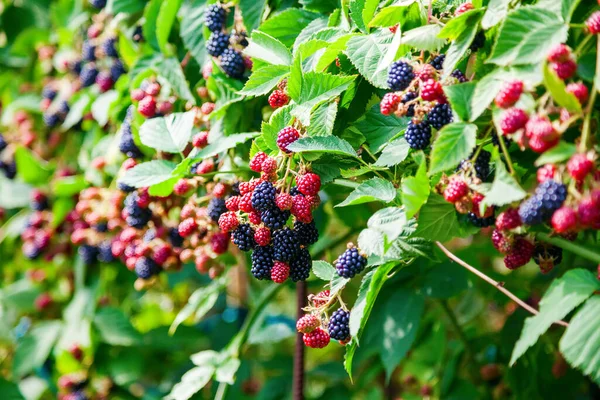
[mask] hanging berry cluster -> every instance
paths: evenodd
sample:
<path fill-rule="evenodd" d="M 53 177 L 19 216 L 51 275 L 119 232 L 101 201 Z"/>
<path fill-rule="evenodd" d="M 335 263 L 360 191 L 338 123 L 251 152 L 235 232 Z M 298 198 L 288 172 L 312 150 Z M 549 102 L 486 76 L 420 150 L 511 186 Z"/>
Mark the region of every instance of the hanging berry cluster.
<path fill-rule="evenodd" d="M 131 98 L 134 103 L 137 102 L 137 110 L 139 114 L 146 118 L 160 117 L 168 114 L 172 112 L 175 98 L 162 90 L 162 87 L 155 77 L 151 77 L 141 82 L 140 87 L 131 91 Z"/>

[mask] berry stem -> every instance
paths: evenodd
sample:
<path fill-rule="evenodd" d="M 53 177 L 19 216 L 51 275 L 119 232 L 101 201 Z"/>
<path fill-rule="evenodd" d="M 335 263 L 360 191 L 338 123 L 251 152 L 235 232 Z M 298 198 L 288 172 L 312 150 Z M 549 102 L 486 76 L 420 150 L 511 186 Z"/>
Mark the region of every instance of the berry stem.
<path fill-rule="evenodd" d="M 515 176 L 515 172 L 514 168 L 512 164 L 512 161 L 509 154 L 502 134 L 497 134 L 499 143 L 503 154 L 507 162 L 509 169 L 510 175 L 514 177 Z"/>
<path fill-rule="evenodd" d="M 294 359 L 293 384 L 293 400 L 304 400 L 304 368 L 305 348 L 302 337 L 302 333 L 298 332 L 296 336 Z M 297 294 L 297 320 L 303 317 L 304 313 L 303 309 L 306 303 L 306 281 L 300 281 L 297 284 L 296 296 Z"/>
<path fill-rule="evenodd" d="M 543 241 L 562 248 L 591 261 L 595 263 L 600 264 L 600 254 L 578 244 L 556 236 L 551 236 L 545 233 L 537 233 L 537 237 Z"/>
<path fill-rule="evenodd" d="M 336 185 L 341 186 L 352 188 L 356 188 L 360 185 L 358 183 L 345 179 L 334 179 L 331 183 Z"/>
<path fill-rule="evenodd" d="M 584 48 L 586 47 L 588 43 L 595 35 L 586 35 L 586 37 L 582 40 L 574 51 L 573 54 L 577 56 L 578 55 L 583 52 Z"/>
<path fill-rule="evenodd" d="M 436 241 L 437 247 L 441 249 L 447 257 L 456 262 L 474 274 L 498 289 L 500 291 L 523 308 L 532 314 L 535 315 L 539 314 L 539 311 L 524 302 L 503 286 L 503 283 L 497 281 L 488 276 L 476 268 L 470 265 L 452 253 L 445 247 L 440 242 Z M 567 327 L 569 324 L 561 320 L 553 322 L 556 324 Z"/>
<path fill-rule="evenodd" d="M 594 103 L 595 103 L 597 92 L 595 87 L 593 89 L 585 111 L 585 116 L 582 129 L 582 134 L 579 145 L 579 151 L 583 153 L 587 150 L 590 134 L 590 129 L 592 112 Z M 598 81 L 600 78 L 600 54 L 598 52 L 596 63 L 596 68 L 594 80 L 594 86 L 596 86 Z M 600 35 L 596 35 L 597 39 L 597 48 L 600 53 L 600 36 Z"/>

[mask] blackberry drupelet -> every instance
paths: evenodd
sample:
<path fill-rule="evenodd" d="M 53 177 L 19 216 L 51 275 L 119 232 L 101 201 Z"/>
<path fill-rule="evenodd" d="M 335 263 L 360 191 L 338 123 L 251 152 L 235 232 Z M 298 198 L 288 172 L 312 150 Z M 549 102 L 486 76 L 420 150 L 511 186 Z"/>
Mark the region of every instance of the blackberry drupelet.
<path fill-rule="evenodd" d="M 225 205 L 225 200 L 221 198 L 212 198 L 209 203 L 207 207 L 208 216 L 210 217 L 213 222 L 218 222 L 219 218 L 223 213 L 227 212 L 227 209 Z"/>
<path fill-rule="evenodd" d="M 407 92 L 403 97 L 401 101 L 401 103 L 405 104 L 412 100 L 416 99 L 419 95 L 415 92 Z M 411 104 L 408 108 L 407 113 L 406 111 L 406 116 L 411 117 L 415 116 L 414 115 L 415 104 Z"/>
<path fill-rule="evenodd" d="M 257 246 L 253 252 L 251 257 L 252 261 L 251 273 L 252 273 L 254 277 L 260 280 L 271 280 L 271 270 L 273 266 L 273 248 L 270 246 Z"/>
<path fill-rule="evenodd" d="M 452 122 L 453 118 L 452 110 L 449 104 L 436 104 L 427 115 L 427 121 L 430 125 L 436 129 L 440 129 L 444 126 Z"/>
<path fill-rule="evenodd" d="M 225 23 L 226 15 L 226 11 L 220 4 L 214 4 L 207 7 L 204 21 L 207 28 L 212 32 L 220 31 L 223 27 Z"/>
<path fill-rule="evenodd" d="M 137 192 L 131 192 L 126 198 L 124 202 L 125 206 L 125 210 L 127 214 L 126 221 L 128 225 L 135 228 L 140 229 L 147 225 L 150 220 L 152 216 L 151 210 L 147 208 L 143 208 L 138 205 L 139 195 Z"/>
<path fill-rule="evenodd" d="M 388 73 L 387 83 L 390 88 L 394 91 L 398 91 L 405 90 L 411 83 L 415 77 L 412 66 L 407 63 L 403 61 L 395 61 L 390 67 Z"/>
<path fill-rule="evenodd" d="M 348 249 L 341 255 L 338 258 L 335 265 L 338 275 L 345 278 L 351 278 L 363 271 L 367 264 L 367 259 L 361 255 L 356 247 L 353 247 Z"/>
<path fill-rule="evenodd" d="M 291 214 L 289 210 L 280 210 L 277 206 L 263 211 L 260 213 L 262 221 L 266 227 L 275 230 L 283 228 L 286 224 Z"/>
<path fill-rule="evenodd" d="M 550 218 L 554 212 L 561 207 L 567 196 L 567 190 L 566 186 L 552 179 L 548 179 L 540 184 L 536 189 L 534 195 L 530 198 L 522 203 L 519 208 L 519 215 L 524 224 L 530 225 L 542 223 Z"/>
<path fill-rule="evenodd" d="M 406 129 L 405 134 L 405 138 L 411 148 L 414 149 L 419 150 L 427 148 L 429 146 L 431 138 L 431 127 L 427 121 L 416 124 L 410 121 Z"/>
<path fill-rule="evenodd" d="M 301 248 L 295 258 L 291 261 L 290 266 L 290 272 L 289 277 L 293 282 L 304 281 L 310 276 L 310 272 L 312 267 L 312 259 L 309 252 L 306 248 Z"/>
<path fill-rule="evenodd" d="M 240 224 L 237 229 L 232 232 L 233 243 L 237 245 L 240 250 L 244 251 L 248 251 L 254 248 L 256 244 L 254 237 L 254 229 L 248 224 Z"/>
<path fill-rule="evenodd" d="M 226 74 L 230 77 L 238 79 L 242 78 L 245 70 L 245 66 L 243 58 L 241 54 L 237 51 L 231 48 L 227 48 L 221 55 L 221 67 Z"/>
<path fill-rule="evenodd" d="M 97 257 L 99 253 L 99 249 L 95 246 L 87 245 L 83 245 L 78 249 L 78 253 L 82 260 L 85 265 L 88 266 L 93 265 L 96 261 Z"/>
<path fill-rule="evenodd" d="M 159 267 L 153 259 L 146 257 L 140 257 L 135 264 L 135 272 L 138 277 L 142 279 L 148 279 L 155 275 L 159 272 Z"/>
<path fill-rule="evenodd" d="M 255 210 L 260 211 L 264 211 L 269 209 L 276 208 L 275 201 L 276 189 L 272 183 L 268 181 L 263 181 L 255 188 L 252 194 L 252 206 Z"/>
<path fill-rule="evenodd" d="M 349 324 L 350 312 L 341 308 L 333 312 L 329 321 L 328 327 L 328 331 L 331 338 L 339 341 L 343 341 L 347 340 L 350 336 L 350 331 Z"/>
<path fill-rule="evenodd" d="M 112 252 L 112 246 L 111 242 L 109 240 L 102 242 L 98 247 L 98 253 L 97 257 L 98 261 L 102 262 L 107 263 L 111 262 L 115 260 L 115 258 Z"/>
<path fill-rule="evenodd" d="M 491 153 L 485 150 L 481 150 L 475 162 L 474 168 L 476 172 L 477 177 L 485 181 L 489 177 L 490 173 L 490 167 Z"/>
<path fill-rule="evenodd" d="M 318 241 L 319 237 L 318 229 L 316 228 L 314 220 L 309 223 L 305 223 L 298 221 L 294 221 L 294 231 L 296 232 L 300 245 L 307 246 L 315 243 Z"/>
<path fill-rule="evenodd" d="M 213 32 L 206 43 L 206 47 L 207 51 L 211 56 L 218 57 L 228 48 L 229 44 L 229 35 L 218 31 L 219 32 Z"/>
<path fill-rule="evenodd" d="M 273 232 L 272 240 L 274 251 L 274 259 L 285 262 L 289 262 L 295 257 L 298 252 L 299 248 L 298 238 L 295 232 L 286 226 L 285 228 Z"/>
<path fill-rule="evenodd" d="M 429 63 L 429 64 L 433 66 L 436 70 L 441 70 L 443 69 L 443 65 L 445 58 L 445 54 L 441 54 L 437 56 Z"/>
<path fill-rule="evenodd" d="M 498 133 L 493 132 L 492 135 L 492 144 L 497 147 L 500 147 L 500 141 L 499 143 Z M 513 140 L 509 138 L 506 136 L 503 137 L 504 144 L 505 144 L 507 148 L 511 145 L 512 141 Z"/>

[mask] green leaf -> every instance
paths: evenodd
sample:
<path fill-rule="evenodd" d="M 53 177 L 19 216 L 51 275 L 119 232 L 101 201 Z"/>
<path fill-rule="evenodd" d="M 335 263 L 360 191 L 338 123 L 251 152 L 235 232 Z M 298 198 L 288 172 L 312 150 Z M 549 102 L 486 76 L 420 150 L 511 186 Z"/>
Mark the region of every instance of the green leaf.
<path fill-rule="evenodd" d="M 166 80 L 170 84 L 177 95 L 186 100 L 193 102 L 195 102 L 194 98 L 189 88 L 189 85 L 178 60 L 173 57 L 167 57 L 159 60 L 154 66 L 156 72 Z"/>
<path fill-rule="evenodd" d="M 381 232 L 386 235 L 389 241 L 396 239 L 403 231 L 407 223 L 407 219 L 404 209 L 397 207 L 387 207 L 376 212 L 371 216 L 367 222 L 368 228 Z"/>
<path fill-rule="evenodd" d="M 318 15 L 308 11 L 296 8 L 289 8 L 267 19 L 260 27 L 260 31 L 266 33 L 274 38 L 278 39 L 285 47 L 291 47 L 294 43 L 302 30 L 312 22 Z"/>
<path fill-rule="evenodd" d="M 24 95 L 20 96 L 15 99 L 3 108 L 2 113 L 1 120 L 0 118 L 1 125 L 8 126 L 12 124 L 14 119 L 14 116 L 17 111 L 22 110 L 34 113 L 39 113 L 40 107 L 41 97 L 37 95 L 29 94 Z"/>
<path fill-rule="evenodd" d="M 94 324 L 100 336 L 101 341 L 116 346 L 131 346 L 137 344 L 141 341 L 141 335 L 133 326 L 126 315 L 119 309 L 112 307 L 104 307 L 98 310 L 94 318 Z"/>
<path fill-rule="evenodd" d="M 52 191 L 55 195 L 60 196 L 72 196 L 79 193 L 88 186 L 87 182 L 83 175 L 76 175 L 72 176 L 69 176 L 56 179 L 52 182 Z"/>
<path fill-rule="evenodd" d="M 143 25 L 143 37 L 153 49 L 158 51 L 160 50 L 157 39 L 156 35 L 157 29 L 156 30 L 158 16 L 160 11 L 160 8 L 162 4 L 162 0 L 150 0 L 145 8 L 144 13 L 144 17 L 145 21 Z"/>
<path fill-rule="evenodd" d="M 290 112 L 292 106 L 285 106 L 275 111 L 271 116 L 269 122 L 263 122 L 261 127 L 262 135 L 257 139 L 263 139 L 266 149 L 262 149 L 266 152 L 269 148 L 273 152 L 280 152 L 276 142 L 278 133 L 278 132 L 289 125 L 292 119 Z"/>
<path fill-rule="evenodd" d="M 252 74 L 246 83 L 244 87 L 239 93 L 248 96 L 260 96 L 268 93 L 284 78 L 289 74 L 290 68 L 286 66 L 276 65 L 267 65 L 252 72 Z"/>
<path fill-rule="evenodd" d="M 410 147 L 404 137 L 402 137 L 389 142 L 385 147 L 382 152 L 380 156 L 374 165 L 384 167 L 390 167 L 399 164 L 405 160 L 409 153 Z"/>
<path fill-rule="evenodd" d="M 307 26 L 303 28 L 294 41 L 293 48 L 293 53 L 295 56 L 299 47 L 305 43 L 309 42 L 317 33 L 328 28 L 328 22 L 327 18 L 323 17 L 312 20 Z"/>
<path fill-rule="evenodd" d="M 141 0 L 108 0 L 107 4 L 105 9 L 108 14 L 116 15 L 120 13 L 133 14 L 137 13 L 143 10 L 145 5 L 145 2 Z"/>
<path fill-rule="evenodd" d="M 243 18 L 244 24 L 246 28 L 249 32 L 256 30 L 260 23 L 266 6 L 267 0 L 240 0 L 239 5 L 240 10 Z"/>
<path fill-rule="evenodd" d="M 292 55 L 285 45 L 273 37 L 260 31 L 254 31 L 249 41 L 249 44 L 244 51 L 244 54 L 250 57 L 258 59 L 270 64 L 287 66 L 291 65 L 292 59 Z"/>
<path fill-rule="evenodd" d="M 380 114 L 379 105 L 374 105 L 363 117 L 355 122 L 352 127 L 365 136 L 367 142 L 374 152 L 379 152 L 393 138 L 405 130 L 410 120 L 409 118 L 401 118 L 394 115 L 386 116 Z M 392 148 L 388 153 L 399 152 L 401 155 L 404 151 L 400 148 Z M 375 165 L 383 165 L 383 161 L 387 164 L 395 161 L 388 159 L 384 159 L 381 164 Z M 390 146 L 393 142 L 398 147 L 399 145 L 398 139 L 389 144 Z"/>
<path fill-rule="evenodd" d="M 52 228 L 57 228 L 64 221 L 67 216 L 75 207 L 75 201 L 71 198 L 65 197 L 57 198 L 52 205 L 52 219 L 51 224 Z"/>
<path fill-rule="evenodd" d="M 330 296 L 334 296 L 341 291 L 350 280 L 350 278 L 344 278 L 339 275 L 336 273 L 333 277 L 330 283 Z"/>
<path fill-rule="evenodd" d="M 495 70 L 495 71 L 485 76 L 477 82 L 471 100 L 471 109 L 470 122 L 475 121 L 484 112 L 494 99 L 504 83 L 505 72 L 501 70 Z"/>
<path fill-rule="evenodd" d="M 32 187 L 19 181 L 14 180 L 10 180 L 0 173 L 0 207 L 7 209 L 26 207 L 30 202 Z"/>
<path fill-rule="evenodd" d="M 385 306 L 384 317 L 380 355 L 386 371 L 386 379 L 389 380 L 393 371 L 404 357 L 414 342 L 424 308 L 424 297 L 408 289 L 400 288 L 394 292 Z"/>
<path fill-rule="evenodd" d="M 594 296 L 588 300 L 570 322 L 569 326 L 560 341 L 559 346 L 560 351 L 564 357 L 572 366 L 581 370 L 584 374 L 588 375 L 597 382 L 600 380 L 600 359 L 597 354 L 600 354 L 600 321 L 600 297 Z"/>
<path fill-rule="evenodd" d="M 318 260 L 312 262 L 312 270 L 315 276 L 320 279 L 328 282 L 332 280 L 336 272 L 335 268 L 332 265 L 325 261 Z"/>
<path fill-rule="evenodd" d="M 367 25 L 371 27 L 390 27 L 399 24 L 403 30 L 409 30 L 414 25 L 418 23 L 416 26 L 423 24 L 426 20 L 423 8 L 419 2 L 416 1 L 412 2 L 406 2 L 408 5 L 393 5 L 388 7 L 382 8 L 372 20 Z"/>
<path fill-rule="evenodd" d="M 41 292 L 41 288 L 36 287 L 28 280 L 22 279 L 7 285 L 0 291 L 0 300 L 3 307 L 8 307 L 15 308 L 19 311 L 24 312 L 31 312 L 35 310 L 34 302 Z M 27 221 L 24 221 L 21 227 L 24 229 Z M 28 220 L 29 215 L 25 215 L 27 220 Z"/>
<path fill-rule="evenodd" d="M 14 156 L 17 168 L 18 174 L 25 182 L 33 185 L 46 183 L 51 173 L 47 168 L 46 162 L 42 160 L 35 154 L 25 147 L 18 146 L 16 150 Z"/>
<path fill-rule="evenodd" d="M 188 0 L 180 9 L 181 20 L 179 29 L 182 40 L 185 47 L 191 54 L 201 67 L 205 64 L 209 56 L 206 50 L 205 42 L 203 34 L 204 20 L 204 16 L 206 0 Z"/>
<path fill-rule="evenodd" d="M 406 45 L 414 47 L 418 50 L 437 51 L 446 44 L 446 40 L 438 37 L 441 30 L 441 27 L 436 24 L 431 24 L 409 30 L 403 34 L 401 45 Z"/>
<path fill-rule="evenodd" d="M 212 365 L 204 365 L 195 367 L 189 370 L 181 377 L 181 381 L 173 386 L 172 390 L 165 398 L 165 400 L 189 400 L 192 396 L 198 392 L 209 383 L 215 371 L 215 367 Z"/>
<path fill-rule="evenodd" d="M 175 163 L 163 160 L 152 160 L 152 161 L 141 163 L 126 171 L 119 180 L 119 182 L 135 187 L 145 187 L 157 184 L 167 180 L 172 177 L 172 173 L 176 166 Z"/>
<path fill-rule="evenodd" d="M 470 119 L 472 109 L 471 104 L 473 96 L 476 86 L 476 82 L 468 82 L 460 84 L 452 85 L 444 87 L 444 91 L 452 107 L 452 109 L 462 121 L 469 121 Z"/>
<path fill-rule="evenodd" d="M 115 90 L 110 90 L 98 96 L 96 100 L 92 103 L 91 110 L 93 118 L 97 121 L 100 126 L 106 125 L 109 119 L 109 113 L 111 105 L 119 98 L 119 93 Z"/>
<path fill-rule="evenodd" d="M 139 130 L 139 134 L 142 144 L 160 151 L 172 153 L 178 153 L 184 150 L 191 138 L 192 130 L 194 126 L 194 121 L 195 111 L 189 111 L 184 113 L 175 113 L 162 117 L 147 119 L 142 125 Z"/>
<path fill-rule="evenodd" d="M 549 50 L 555 45 L 566 41 L 568 28 L 555 13 L 539 6 L 524 6 L 509 13 L 500 30 L 497 41 L 488 62 L 506 66 L 508 65 L 529 64 L 540 62 L 545 58 Z"/>
<path fill-rule="evenodd" d="M 475 146 L 476 140 L 477 127 L 472 124 L 458 122 L 446 125 L 440 131 L 438 136 L 433 145 L 431 156 L 431 163 L 429 171 L 430 175 L 450 169 L 456 168 L 460 161 L 468 157 Z"/>
<path fill-rule="evenodd" d="M 91 98 L 88 94 L 82 94 L 74 103 L 70 105 L 69 111 L 62 125 L 63 130 L 67 130 L 78 124 L 82 120 L 84 113 L 88 106 L 90 102 Z"/>
<path fill-rule="evenodd" d="M 364 251 L 368 256 L 374 255 L 378 256 L 383 257 L 385 251 L 384 247 L 385 241 L 385 235 L 381 231 L 374 229 L 368 228 L 362 230 L 358 237 L 358 245 L 362 251 Z"/>
<path fill-rule="evenodd" d="M 479 21 L 469 20 L 467 27 L 455 40 L 453 40 L 448 50 L 447 50 L 445 59 L 443 65 L 443 77 L 446 78 L 454 71 L 456 66 L 467 52 L 477 33 Z M 466 13 L 460 16 L 467 15 L 468 14 Z"/>
<path fill-rule="evenodd" d="M 53 346 L 59 336 L 62 326 L 61 322 L 57 321 L 49 321 L 40 323 L 21 339 L 17 345 L 12 363 L 12 371 L 15 376 L 20 378 L 28 374 L 34 369 L 43 365 L 49 356 Z"/>
<path fill-rule="evenodd" d="M 552 12 L 562 17 L 562 18 L 566 23 L 570 22 L 571 16 L 573 13 L 580 0 L 539 0 L 536 4 L 537 7 L 543 8 Z"/>
<path fill-rule="evenodd" d="M 174 22 L 183 0 L 164 0 L 161 5 L 156 24 L 156 34 L 159 47 L 163 53 L 168 54 L 168 50 L 166 46 Z"/>
<path fill-rule="evenodd" d="M 22 395 L 18 385 L 12 382 L 8 381 L 1 377 L 0 378 L 0 393 L 2 393 L 2 398 L 5 400 L 25 400 L 25 397 Z"/>
<path fill-rule="evenodd" d="M 194 154 L 189 156 L 193 157 L 195 160 L 199 160 L 210 157 L 225 151 L 249 140 L 255 137 L 260 133 L 256 132 L 250 132 L 248 133 L 240 133 L 222 137 L 215 141 L 196 153 L 191 153 Z"/>
<path fill-rule="evenodd" d="M 544 84 L 552 96 L 552 97 L 557 104 L 567 109 L 571 113 L 578 114 L 582 113 L 581 105 L 575 95 L 566 91 L 566 86 L 563 80 L 562 80 L 546 65 L 544 69 Z"/>
<path fill-rule="evenodd" d="M 368 33 L 367 25 L 373 17 L 378 6 L 379 0 L 351 0 L 349 6 L 350 11 L 350 15 L 352 19 L 359 29 L 364 33 Z"/>
<path fill-rule="evenodd" d="M 393 185 L 389 181 L 379 178 L 373 178 L 362 183 L 352 192 L 349 195 L 343 202 L 336 205 L 335 207 L 341 207 L 354 205 L 377 201 L 388 203 L 394 199 L 396 195 L 396 191 Z"/>
<path fill-rule="evenodd" d="M 224 288 L 224 280 L 215 280 L 209 285 L 198 289 L 191 294 L 186 305 L 179 311 L 169 329 L 169 334 L 173 336 L 179 325 L 193 315 L 195 315 L 194 322 L 196 323 L 202 319 L 214 305 L 218 299 L 220 291 Z"/>
<path fill-rule="evenodd" d="M 422 161 L 419 165 L 416 175 L 402 179 L 401 192 L 401 201 L 405 208 L 407 218 L 412 218 L 420 209 L 427 200 L 430 190 L 429 185 L 429 181 L 426 170 L 426 163 L 423 155 Z"/>
<path fill-rule="evenodd" d="M 426 274 L 423 281 L 423 285 L 421 290 L 426 296 L 441 299 L 445 299 L 450 298 L 468 289 L 471 285 L 468 278 L 466 269 L 453 262 L 448 261 L 443 263 L 437 264 Z"/>
<path fill-rule="evenodd" d="M 535 162 L 535 166 L 539 167 L 546 164 L 551 163 L 560 163 L 569 159 L 575 154 L 576 150 L 576 145 L 564 141 L 560 141 L 558 145 L 540 155 Z"/>
<path fill-rule="evenodd" d="M 521 335 L 514 347 L 510 362 L 511 366 L 525 353 L 527 349 L 535 344 L 540 336 L 547 331 L 554 322 L 559 321 L 565 317 L 573 310 L 591 296 L 595 291 L 600 289 L 600 284 L 594 274 L 584 269 L 575 269 L 566 272 L 563 276 L 553 281 L 540 302 L 539 314 L 526 319 Z"/>
<path fill-rule="evenodd" d="M 508 12 L 509 5 L 512 0 L 490 0 L 485 13 L 482 20 L 481 24 L 483 29 L 487 30 L 501 22 L 506 16 Z"/>
<path fill-rule="evenodd" d="M 356 152 L 348 142 L 335 136 L 320 136 L 318 137 L 304 137 L 289 145 L 287 149 L 297 153 L 321 153 L 336 154 L 359 158 Z"/>
<path fill-rule="evenodd" d="M 338 109 L 338 104 L 334 101 L 329 102 L 324 102 L 316 107 L 311 117 L 310 124 L 307 130 L 307 134 L 310 136 L 327 136 L 332 135 L 333 130 Z"/>
<path fill-rule="evenodd" d="M 388 70 L 389 65 L 382 65 L 382 61 L 393 41 L 394 35 L 386 29 L 369 35 L 360 35 L 351 37 L 347 43 L 346 53 L 352 63 L 367 80 L 376 87 L 381 88 L 388 88 L 387 81 Z"/>
<path fill-rule="evenodd" d="M 454 205 L 445 201 L 443 197 L 435 193 L 431 193 L 426 204 L 422 208 L 419 215 L 416 234 L 431 241 L 438 241 L 443 242 L 460 235 L 460 227 L 459 222 L 456 216 L 456 211 Z"/>
<path fill-rule="evenodd" d="M 485 196 L 484 203 L 487 205 L 491 205 L 502 206 L 525 198 L 527 194 L 521 187 L 517 181 L 508 172 L 503 162 L 498 158 L 495 163 L 495 177 L 491 187 Z"/>
<path fill-rule="evenodd" d="M 451 19 L 443 28 L 438 35 L 440 38 L 444 38 L 455 41 L 466 31 L 476 29 L 483 10 L 479 9 L 475 9 L 463 13 L 456 17 Z"/>

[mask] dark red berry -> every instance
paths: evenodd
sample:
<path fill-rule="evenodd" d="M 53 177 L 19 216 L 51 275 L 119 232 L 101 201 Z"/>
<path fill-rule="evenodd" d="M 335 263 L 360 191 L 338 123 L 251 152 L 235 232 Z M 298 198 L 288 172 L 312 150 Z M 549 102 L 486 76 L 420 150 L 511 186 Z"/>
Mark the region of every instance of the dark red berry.
<path fill-rule="evenodd" d="M 325 347 L 329 344 L 330 340 L 330 336 L 326 331 L 321 328 L 317 328 L 309 333 L 303 333 L 303 341 L 306 346 L 319 349 Z"/>
<path fill-rule="evenodd" d="M 558 44 L 553 47 L 548 54 L 547 59 L 550 62 L 556 63 L 559 62 L 564 62 L 570 59 L 571 55 L 571 51 L 570 47 L 564 44 Z"/>
<path fill-rule="evenodd" d="M 538 169 L 537 172 L 537 179 L 538 183 L 541 183 L 549 179 L 554 179 L 557 170 L 555 165 L 551 164 L 546 164 Z"/>
<path fill-rule="evenodd" d="M 202 148 L 207 146 L 209 133 L 208 131 L 202 131 L 192 137 L 192 143 L 194 147 L 198 148 Z"/>
<path fill-rule="evenodd" d="M 184 220 L 179 224 L 178 229 L 180 236 L 185 237 L 190 236 L 198 227 L 198 226 L 196 222 L 193 218 L 188 218 Z"/>
<path fill-rule="evenodd" d="M 173 190 L 175 194 L 182 196 L 188 193 L 192 188 L 192 186 L 188 180 L 184 178 L 183 178 L 176 182 L 174 186 Z"/>
<path fill-rule="evenodd" d="M 600 11 L 596 11 L 586 20 L 585 24 L 589 33 L 595 35 L 600 33 Z"/>
<path fill-rule="evenodd" d="M 260 172 L 262 171 L 262 167 L 261 166 L 263 161 L 268 157 L 266 153 L 262 152 L 257 152 L 252 158 L 249 165 L 252 170 L 256 172 Z"/>
<path fill-rule="evenodd" d="M 290 270 L 290 266 L 286 263 L 278 261 L 275 261 L 271 270 L 271 280 L 276 283 L 282 283 L 286 281 L 289 276 Z"/>
<path fill-rule="evenodd" d="M 156 112 L 156 102 L 154 98 L 150 96 L 145 96 L 138 104 L 138 105 L 137 109 L 140 114 L 147 118 L 150 118 L 154 116 Z"/>
<path fill-rule="evenodd" d="M 321 185 L 321 180 L 318 174 L 311 173 L 305 173 L 307 174 L 297 176 L 296 181 L 298 189 L 302 194 L 307 195 L 317 195 L 320 189 Z"/>
<path fill-rule="evenodd" d="M 238 227 L 239 223 L 238 217 L 234 211 L 229 211 L 224 213 L 219 217 L 218 224 L 220 229 L 224 232 L 230 232 L 234 230 Z"/>
<path fill-rule="evenodd" d="M 563 206 L 554 212 L 551 219 L 552 226 L 554 230 L 558 233 L 563 233 L 570 232 L 576 229 L 577 225 L 577 213 L 571 207 Z"/>
<path fill-rule="evenodd" d="M 259 246 L 268 246 L 271 241 L 271 230 L 265 227 L 260 227 L 256 229 L 254 234 L 254 238 L 256 242 Z"/>
<path fill-rule="evenodd" d="M 508 269 L 513 270 L 518 268 L 528 263 L 532 257 L 535 249 L 535 246 L 529 241 L 522 237 L 516 239 L 512 252 L 505 256 L 504 261 L 505 265 Z"/>
<path fill-rule="evenodd" d="M 499 252 L 503 254 L 507 254 L 511 252 L 513 244 L 512 240 L 509 239 L 501 230 L 495 229 L 492 233 L 491 239 L 494 246 Z"/>
<path fill-rule="evenodd" d="M 589 96 L 589 91 L 587 87 L 583 83 L 579 82 L 575 83 L 571 83 L 566 86 L 566 91 L 573 94 L 578 100 L 580 104 L 584 105 L 587 101 Z"/>
<path fill-rule="evenodd" d="M 296 326 L 298 332 L 305 333 L 310 333 L 321 325 L 320 319 L 315 315 L 311 314 L 307 314 L 302 317 L 297 321 Z"/>
<path fill-rule="evenodd" d="M 506 135 L 514 133 L 523 128 L 524 128 L 529 118 L 526 112 L 519 108 L 511 108 L 503 112 L 500 123 L 500 126 L 503 134 Z"/>
<path fill-rule="evenodd" d="M 275 199 L 275 203 L 279 209 L 284 210 L 289 210 L 292 208 L 293 202 L 292 196 L 288 193 L 281 193 L 276 195 Z"/>
<path fill-rule="evenodd" d="M 565 80 L 571 78 L 575 73 L 577 69 L 577 63 L 571 59 L 569 59 L 563 62 L 553 63 L 549 64 L 551 68 L 556 74 L 559 78 Z"/>
<path fill-rule="evenodd" d="M 498 107 L 502 108 L 506 108 L 510 107 L 516 103 L 519 99 L 523 91 L 523 82 L 519 80 L 513 80 L 505 83 L 495 98 L 495 103 Z"/>
<path fill-rule="evenodd" d="M 443 87 L 440 82 L 436 81 L 432 78 L 421 84 L 421 90 L 420 94 L 422 99 L 428 101 L 434 101 L 444 97 Z"/>
<path fill-rule="evenodd" d="M 289 102 L 289 98 L 287 94 L 284 92 L 280 90 L 274 90 L 270 95 L 268 99 L 269 105 L 274 109 L 276 109 L 284 106 Z"/>
<path fill-rule="evenodd" d="M 496 220 L 496 227 L 501 230 L 511 230 L 516 228 L 522 225 L 522 222 L 518 212 L 518 209 L 514 208 L 510 208 L 499 214 Z"/>
<path fill-rule="evenodd" d="M 292 152 L 287 147 L 294 142 L 299 139 L 300 135 L 298 131 L 293 127 L 287 127 L 279 131 L 277 139 L 277 145 L 283 152 L 288 153 Z"/>
<path fill-rule="evenodd" d="M 569 160 L 567 164 L 567 169 L 569 173 L 574 179 L 578 181 L 582 181 L 585 177 L 593 171 L 594 167 L 593 161 L 588 158 L 585 154 L 578 153 L 572 156 Z"/>
<path fill-rule="evenodd" d="M 454 203 L 456 202 L 468 194 L 469 188 L 467 184 L 463 180 L 457 179 L 452 179 L 444 191 L 444 197 L 447 202 Z"/>
<path fill-rule="evenodd" d="M 212 251 L 216 254 L 222 254 L 226 252 L 229 244 L 230 238 L 228 233 L 221 232 L 217 232 L 212 235 L 210 239 L 210 243 Z"/>
<path fill-rule="evenodd" d="M 386 115 L 390 115 L 395 112 L 402 99 L 399 95 L 394 92 L 389 92 L 384 95 L 380 103 L 380 110 L 381 114 Z"/>

